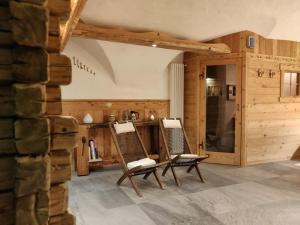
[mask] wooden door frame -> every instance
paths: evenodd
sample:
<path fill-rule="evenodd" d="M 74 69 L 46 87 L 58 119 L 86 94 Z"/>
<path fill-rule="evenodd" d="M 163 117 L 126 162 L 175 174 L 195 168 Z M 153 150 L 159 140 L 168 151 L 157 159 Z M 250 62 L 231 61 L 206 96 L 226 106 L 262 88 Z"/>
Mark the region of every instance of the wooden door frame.
<path fill-rule="evenodd" d="M 243 67 L 242 69 L 243 62 L 241 57 L 238 58 L 214 59 L 205 59 L 200 61 L 200 67 L 201 75 L 199 79 L 199 96 L 200 94 L 199 103 L 199 118 L 200 116 L 199 125 L 199 140 L 202 147 L 201 152 L 209 155 L 209 158 L 203 162 L 236 165 L 241 165 L 242 163 L 241 157 L 242 153 L 242 91 L 242 81 Z M 227 65 L 232 64 L 237 65 L 236 69 L 237 71 L 237 86 L 237 92 L 235 104 L 236 108 L 236 112 L 235 139 L 235 152 L 233 153 L 212 152 L 208 152 L 205 150 L 206 134 L 206 85 L 205 81 L 206 75 L 206 67 L 214 65 Z"/>

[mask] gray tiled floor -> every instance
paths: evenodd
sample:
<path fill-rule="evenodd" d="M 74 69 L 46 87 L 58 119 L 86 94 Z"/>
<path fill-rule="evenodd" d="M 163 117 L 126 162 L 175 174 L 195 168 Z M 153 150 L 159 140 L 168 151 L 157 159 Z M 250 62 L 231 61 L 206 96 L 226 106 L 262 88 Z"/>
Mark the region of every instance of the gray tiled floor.
<path fill-rule="evenodd" d="M 183 186 L 177 188 L 170 173 L 161 178 L 167 187 L 166 191 L 159 189 L 153 177 L 151 177 L 146 181 L 139 177 L 135 179 L 144 197 L 139 198 L 132 189 L 128 181 L 124 182 L 120 187 L 114 184 L 122 173 L 119 169 L 106 169 L 102 171 L 94 172 L 89 176 L 85 177 L 73 176 L 70 186 L 70 206 L 77 218 L 77 225 L 228 225 L 300 225 L 300 161 L 285 161 L 276 163 L 271 163 L 244 168 L 207 164 L 201 164 L 201 169 L 205 179 L 205 183 L 200 183 L 194 171 L 190 174 L 179 168 L 176 170 Z"/>

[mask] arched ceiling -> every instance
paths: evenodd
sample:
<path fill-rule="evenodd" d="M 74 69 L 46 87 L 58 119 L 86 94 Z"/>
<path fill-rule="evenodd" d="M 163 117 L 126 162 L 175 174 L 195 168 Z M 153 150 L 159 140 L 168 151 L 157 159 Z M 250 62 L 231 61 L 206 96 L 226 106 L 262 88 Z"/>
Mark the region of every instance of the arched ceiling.
<path fill-rule="evenodd" d="M 73 79 L 72 84 L 63 88 L 63 97 L 71 99 L 78 98 L 95 99 L 100 98 L 109 99 L 113 98 L 122 99 L 169 99 L 168 86 L 168 64 L 172 62 L 182 63 L 182 51 L 158 48 L 103 41 L 92 40 L 73 37 L 68 43 L 63 53 L 67 55 L 72 59 L 73 57 L 97 73 L 94 76 L 87 73 L 73 64 Z"/>
<path fill-rule="evenodd" d="M 196 40 L 206 40 L 211 39 L 228 34 L 244 30 L 249 30 L 260 34 L 268 38 L 281 39 L 300 41 L 300 31 L 299 27 L 300 21 L 300 0 L 199 0 L 89 0 L 83 12 L 82 17 L 83 21 L 92 24 L 126 28 L 143 31 L 147 30 L 164 32 L 182 38 L 186 38 Z"/>

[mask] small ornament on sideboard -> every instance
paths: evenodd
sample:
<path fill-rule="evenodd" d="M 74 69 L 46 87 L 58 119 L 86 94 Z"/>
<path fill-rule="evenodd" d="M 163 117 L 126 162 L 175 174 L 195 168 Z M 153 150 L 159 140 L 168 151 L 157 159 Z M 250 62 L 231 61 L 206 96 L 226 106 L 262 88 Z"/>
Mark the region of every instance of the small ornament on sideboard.
<path fill-rule="evenodd" d="M 83 123 L 92 123 L 93 121 L 93 120 L 92 116 L 88 113 L 84 116 L 83 121 Z"/>
<path fill-rule="evenodd" d="M 153 120 L 154 122 L 155 118 L 154 114 L 151 114 L 149 118 L 152 122 Z"/>
<path fill-rule="evenodd" d="M 116 116 L 112 114 L 111 113 L 108 117 L 108 121 L 111 122 L 115 122 L 116 118 Z"/>
<path fill-rule="evenodd" d="M 139 112 L 135 111 L 130 111 L 131 119 L 133 121 L 135 121 L 139 119 Z"/>

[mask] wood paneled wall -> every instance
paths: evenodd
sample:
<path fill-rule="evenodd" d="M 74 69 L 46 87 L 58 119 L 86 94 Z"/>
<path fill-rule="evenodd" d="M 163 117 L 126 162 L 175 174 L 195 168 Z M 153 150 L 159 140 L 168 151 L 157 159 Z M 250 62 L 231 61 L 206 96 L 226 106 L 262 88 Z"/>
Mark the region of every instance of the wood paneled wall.
<path fill-rule="evenodd" d="M 63 100 L 63 114 L 72 116 L 76 118 L 79 122 L 80 125 L 85 114 L 88 113 L 93 117 L 95 123 L 100 123 L 105 122 L 110 114 L 114 114 L 117 120 L 122 120 L 125 111 L 135 111 L 139 112 L 139 117 L 138 121 L 145 121 L 149 120 L 150 113 L 153 113 L 156 118 L 169 115 L 169 100 Z"/>
<path fill-rule="evenodd" d="M 276 56 L 291 57 L 296 58 L 300 57 L 300 43 L 293 41 L 281 40 L 267 39 L 262 36 L 250 31 L 244 31 L 231 34 L 209 41 L 211 43 L 224 43 L 228 45 L 232 49 L 232 53 L 240 53 L 245 52 L 260 54 Z M 250 34 L 254 36 L 256 40 L 256 45 L 254 49 L 246 48 L 247 38 Z"/>
<path fill-rule="evenodd" d="M 269 162 L 288 159 L 300 155 L 299 146 L 300 148 L 300 103 L 288 101 L 280 96 L 281 84 L 281 74 L 285 64 L 299 66 L 300 61 L 295 59 L 290 59 L 279 57 L 271 57 L 248 53 L 246 56 L 246 75 L 247 77 L 246 90 L 246 146 L 247 164 L 254 164 L 264 162 Z M 263 77 L 258 77 L 257 70 L 264 71 Z M 276 74 L 271 78 L 268 73 L 273 70 Z"/>
<path fill-rule="evenodd" d="M 160 117 L 169 117 L 169 100 L 63 100 L 63 115 L 69 115 L 75 117 L 79 121 L 80 125 L 80 138 L 78 146 L 82 147 L 81 138 L 83 136 L 88 136 L 88 129 L 87 125 L 82 124 L 82 120 L 85 114 L 88 113 L 93 117 L 95 123 L 99 123 L 106 122 L 109 115 L 114 114 L 117 120 L 123 120 L 123 116 L 125 111 L 135 111 L 139 112 L 139 117 L 138 121 L 148 121 L 151 113 L 155 115 L 156 119 Z M 92 135 L 95 137 L 98 148 L 99 153 L 103 160 L 103 165 L 108 165 L 118 163 L 118 155 L 110 133 L 110 130 L 105 128 L 106 129 L 97 129 Z M 147 128 L 141 131 L 142 138 L 147 135 Z M 146 148 L 151 143 L 144 142 Z M 149 139 L 145 139 L 145 141 Z"/>
<path fill-rule="evenodd" d="M 300 98 L 281 98 L 281 75 L 285 68 L 295 69 L 299 71 L 300 65 L 300 43 L 291 41 L 287 41 L 267 39 L 253 32 L 245 31 L 221 37 L 210 42 L 218 43 L 220 42 L 228 44 L 232 49 L 232 54 L 213 56 L 201 56 L 191 53 L 185 53 L 184 58 L 184 63 L 186 64 L 185 73 L 185 126 L 192 145 L 199 150 L 201 128 L 206 121 L 201 121 L 199 116 L 202 112 L 199 102 L 201 96 L 200 91 L 205 87 L 200 87 L 199 80 L 205 71 L 200 71 L 202 60 L 209 60 L 213 59 L 217 63 L 227 58 L 242 57 L 243 61 L 242 78 L 242 134 L 241 159 L 242 165 L 246 165 L 283 160 L 294 158 L 300 158 Z M 254 35 L 256 38 L 256 46 L 253 50 L 246 47 L 246 40 L 248 35 Z M 259 78 L 258 73 L 259 70 L 264 71 L 263 76 Z M 270 71 L 276 74 L 271 78 L 269 75 Z"/>
<path fill-rule="evenodd" d="M 192 150 L 196 152 L 199 148 L 199 139 L 200 135 L 199 122 L 200 113 L 199 108 L 199 102 L 200 94 L 199 85 L 200 65 L 199 56 L 194 53 L 185 53 L 184 56 L 185 71 L 184 80 L 184 124 L 185 128 Z"/>

